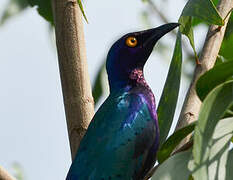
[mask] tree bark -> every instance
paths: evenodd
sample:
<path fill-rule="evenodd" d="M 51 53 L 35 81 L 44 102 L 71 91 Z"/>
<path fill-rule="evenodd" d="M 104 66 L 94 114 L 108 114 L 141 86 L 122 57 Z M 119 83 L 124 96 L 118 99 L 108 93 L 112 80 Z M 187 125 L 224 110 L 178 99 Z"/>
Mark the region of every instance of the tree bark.
<path fill-rule="evenodd" d="M 68 129 L 69 137 L 72 159 L 74 159 L 76 153 L 79 145 L 82 138 L 85 133 L 91 119 L 92 119 L 94 112 L 94 103 L 92 95 L 91 86 L 89 77 L 88 72 L 86 56 L 86 50 L 85 46 L 82 19 L 82 15 L 79 7 L 76 0 L 52 0 L 52 4 L 54 21 L 55 26 L 56 40 L 59 64 L 61 80 L 65 110 L 66 114 L 66 118 Z"/>
<path fill-rule="evenodd" d="M 225 24 L 220 29 L 219 26 L 213 25 L 211 25 L 207 34 L 206 38 L 202 52 L 200 56 L 200 60 L 201 64 L 196 66 L 193 78 L 186 96 L 179 119 L 176 129 L 182 128 L 183 127 L 197 120 L 202 102 L 201 102 L 196 93 L 195 89 L 196 83 L 200 76 L 207 71 L 213 67 L 214 65 L 223 40 L 226 28 L 230 15 L 230 13 L 227 18 L 225 20 Z M 222 18 L 225 18 L 229 12 L 233 7 L 233 0 L 220 0 L 217 8 Z M 190 137 L 189 135 L 180 145 L 178 148 L 189 141 Z"/>
<path fill-rule="evenodd" d="M 0 180 L 17 180 L 7 172 L 4 168 L 0 166 Z"/>

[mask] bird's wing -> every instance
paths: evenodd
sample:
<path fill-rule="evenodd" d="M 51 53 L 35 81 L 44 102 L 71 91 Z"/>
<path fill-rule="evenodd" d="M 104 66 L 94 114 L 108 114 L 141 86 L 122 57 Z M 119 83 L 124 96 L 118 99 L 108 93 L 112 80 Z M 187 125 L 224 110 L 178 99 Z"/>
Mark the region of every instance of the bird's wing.
<path fill-rule="evenodd" d="M 67 180 L 98 179 L 104 180 L 107 179 L 132 179 L 133 174 L 142 170 L 145 161 L 149 150 L 155 140 L 155 132 L 156 130 L 154 120 L 151 115 L 146 102 L 143 97 L 135 94 L 123 93 L 125 94 L 119 96 L 115 95 L 109 96 L 105 102 L 96 113 L 82 141 L 76 157 L 72 165 L 68 175 Z"/>

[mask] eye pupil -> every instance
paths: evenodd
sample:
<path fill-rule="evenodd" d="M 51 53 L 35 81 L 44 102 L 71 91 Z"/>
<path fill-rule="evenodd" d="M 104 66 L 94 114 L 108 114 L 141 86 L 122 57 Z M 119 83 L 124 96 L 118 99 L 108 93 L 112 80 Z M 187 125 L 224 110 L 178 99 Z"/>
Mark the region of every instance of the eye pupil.
<path fill-rule="evenodd" d="M 137 46 L 137 39 L 135 37 L 131 36 L 127 38 L 126 41 L 126 45 L 130 47 L 134 47 Z"/>

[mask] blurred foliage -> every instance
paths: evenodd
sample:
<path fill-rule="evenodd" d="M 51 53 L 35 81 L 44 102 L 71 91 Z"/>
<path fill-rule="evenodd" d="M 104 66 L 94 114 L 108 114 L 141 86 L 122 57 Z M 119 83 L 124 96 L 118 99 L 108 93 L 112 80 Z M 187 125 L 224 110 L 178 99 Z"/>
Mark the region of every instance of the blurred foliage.
<path fill-rule="evenodd" d="M 25 180 L 23 169 L 21 165 L 19 163 L 15 162 L 14 164 L 13 162 L 12 169 L 13 167 L 14 174 L 13 174 L 16 179 L 19 180 Z"/>
<path fill-rule="evenodd" d="M 27 8 L 25 7 L 29 7 L 28 6 L 27 0 L 9 0 L 6 6 L 7 7 L 5 7 L 0 19 L 0 25 L 2 25 L 8 20 L 12 17 L 13 17 L 21 12 Z"/>
<path fill-rule="evenodd" d="M 38 13 L 46 20 L 52 24 L 53 24 L 53 17 L 52 13 L 51 0 L 9 0 L 9 1 L 5 8 L 1 18 L 0 21 L 0 25 L 4 23 L 9 19 L 14 16 L 23 11 L 24 9 L 30 5 L 31 7 L 36 6 Z M 87 23 L 88 22 L 87 18 L 85 14 L 81 0 L 77 0 L 77 2 L 83 15 L 83 16 Z"/>
<path fill-rule="evenodd" d="M 52 24 L 53 24 L 53 16 L 52 11 L 51 0 L 28 0 L 28 2 L 33 8 L 33 6 L 37 6 L 37 10 L 39 14 L 43 17 L 49 22 Z M 77 0 L 79 7 L 86 21 L 87 21 L 86 14 L 85 16 L 84 10 L 82 5 L 81 0 Z"/>
<path fill-rule="evenodd" d="M 38 13 L 49 22 L 52 24 L 53 24 L 53 18 L 52 11 L 51 0 L 27 0 L 30 6 L 36 6 L 37 8 Z"/>
<path fill-rule="evenodd" d="M 104 60 L 104 64 L 103 62 L 97 73 L 97 75 L 95 79 L 93 88 L 92 89 L 92 93 L 94 100 L 95 104 L 97 104 L 98 103 L 100 99 L 103 94 L 104 90 L 104 73 L 106 73 L 105 70 L 105 64 L 106 64 Z"/>

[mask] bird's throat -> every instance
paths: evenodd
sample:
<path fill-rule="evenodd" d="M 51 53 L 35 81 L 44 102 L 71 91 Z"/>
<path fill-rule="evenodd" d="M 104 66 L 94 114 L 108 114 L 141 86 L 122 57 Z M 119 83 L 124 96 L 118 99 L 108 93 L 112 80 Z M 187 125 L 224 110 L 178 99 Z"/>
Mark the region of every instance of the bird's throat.
<path fill-rule="evenodd" d="M 132 70 L 129 77 L 132 82 L 139 85 L 148 86 L 146 82 L 144 77 L 143 70 L 141 69 L 136 69 Z"/>
<path fill-rule="evenodd" d="M 144 77 L 143 70 L 139 68 L 131 70 L 129 74 L 121 74 L 113 76 L 114 75 L 109 76 L 110 92 L 115 91 L 121 89 L 131 89 L 132 87 L 141 86 L 145 87 L 146 89 L 150 89 Z M 120 77 L 122 78 L 119 78 Z"/>

